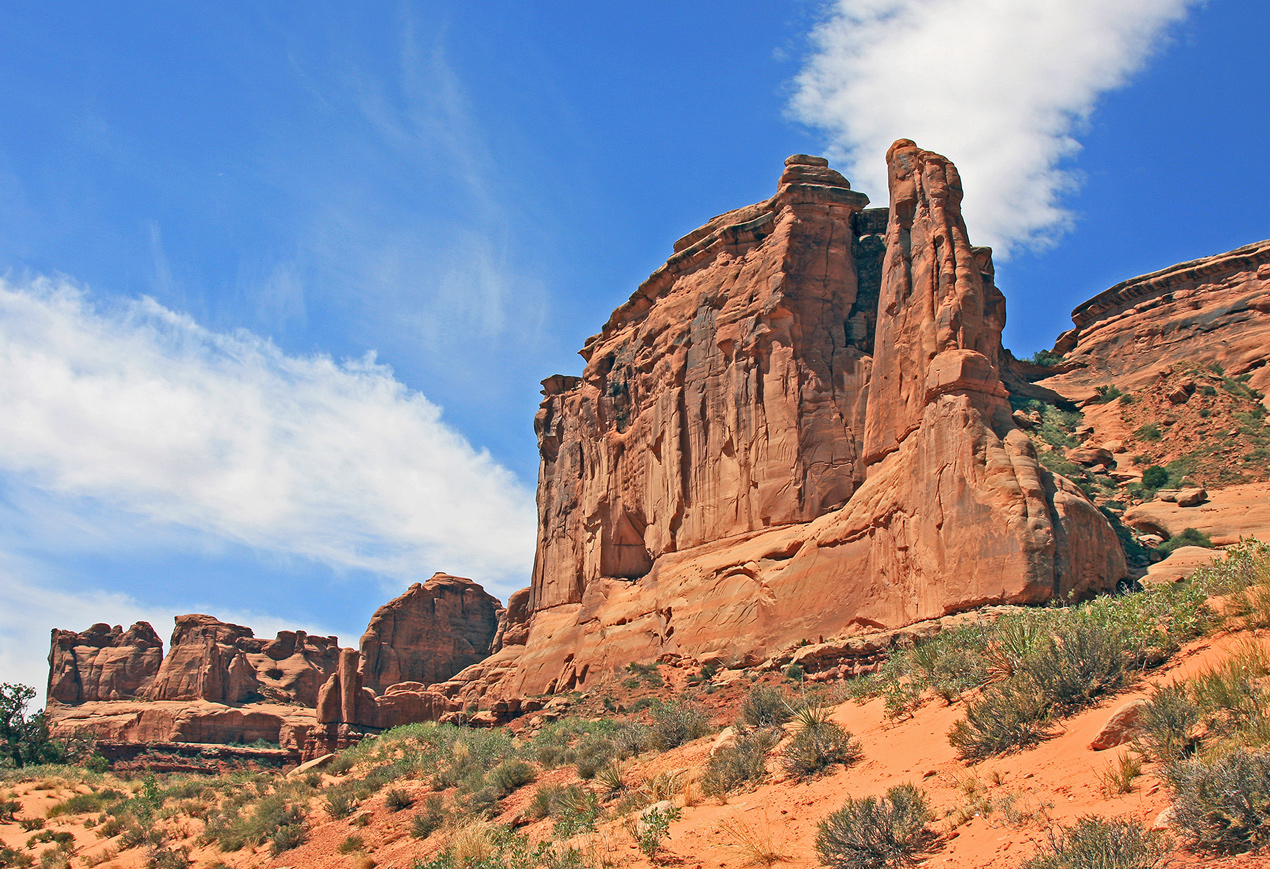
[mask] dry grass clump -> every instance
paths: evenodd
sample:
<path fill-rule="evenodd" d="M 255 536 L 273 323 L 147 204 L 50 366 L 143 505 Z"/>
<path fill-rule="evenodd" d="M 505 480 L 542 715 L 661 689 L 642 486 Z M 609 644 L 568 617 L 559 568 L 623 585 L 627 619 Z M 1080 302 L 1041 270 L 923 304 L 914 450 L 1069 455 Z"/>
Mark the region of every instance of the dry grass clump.
<path fill-rule="evenodd" d="M 775 727 L 738 733 L 734 744 L 722 746 L 711 755 L 702 774 L 700 784 L 702 792 L 707 796 L 723 798 L 727 793 L 749 784 L 760 781 L 766 774 L 767 756 L 781 738 L 781 731 Z"/>
<path fill-rule="evenodd" d="M 411 835 L 418 839 L 426 839 L 442 826 L 444 819 L 444 805 L 442 795 L 433 793 L 424 798 L 422 807 L 413 817 L 411 821 Z"/>
<path fill-rule="evenodd" d="M 1175 824 L 1202 850 L 1224 853 L 1240 852 L 1270 844 L 1270 755 L 1237 747 L 1226 753 L 1211 757 L 1197 757 L 1172 763 L 1165 769 L 1165 778 L 1172 793 Z"/>
<path fill-rule="evenodd" d="M 782 853 L 765 812 L 760 823 L 750 823 L 739 814 L 725 819 L 718 824 L 718 831 L 727 840 L 726 846 L 736 851 L 742 858 L 746 866 L 770 867 L 790 859 L 788 855 Z"/>
<path fill-rule="evenodd" d="M 788 773 L 798 778 L 806 778 L 819 774 L 835 764 L 850 765 L 862 755 L 859 743 L 853 738 L 852 734 L 830 719 L 829 708 L 811 705 L 800 708 L 793 719 L 793 736 L 783 753 L 783 764 Z"/>
<path fill-rule="evenodd" d="M 1127 819 L 1107 819 L 1089 816 L 1079 819 L 1076 824 L 1052 835 L 1043 851 L 1024 863 L 1022 869 L 1149 869 L 1159 865 L 1167 850 L 1167 845 L 1160 834 L 1145 830 L 1138 822 Z"/>
<path fill-rule="evenodd" d="M 892 869 L 911 864 L 918 852 L 930 842 L 933 836 L 928 826 L 932 818 L 924 793 L 913 785 L 900 785 L 889 789 L 884 797 L 851 798 L 837 811 L 831 814 L 819 824 L 815 845 L 816 851 L 822 863 L 831 869 Z"/>

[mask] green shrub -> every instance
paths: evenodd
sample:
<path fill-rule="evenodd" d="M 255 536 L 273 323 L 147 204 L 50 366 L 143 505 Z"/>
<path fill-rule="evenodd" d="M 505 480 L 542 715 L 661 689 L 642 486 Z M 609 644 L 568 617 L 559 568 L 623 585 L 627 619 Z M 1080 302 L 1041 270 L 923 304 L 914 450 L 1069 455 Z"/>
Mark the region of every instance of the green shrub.
<path fill-rule="evenodd" d="M 1094 699 L 1120 686 L 1124 682 L 1128 639 L 1117 622 L 1089 617 L 1077 616 L 1055 624 L 1052 631 L 1023 661 L 1021 676 L 1031 682 L 1050 704 L 1067 713 L 1081 709 Z"/>
<path fill-rule="evenodd" d="M 18 850 L 6 846 L 0 848 L 0 867 L 12 867 L 12 869 L 24 869 L 34 864 L 34 858 L 30 855 Z"/>
<path fill-rule="evenodd" d="M 1137 429 L 1134 433 L 1137 438 L 1144 441 L 1153 442 L 1161 440 L 1162 436 L 1160 428 L 1155 423 L 1148 423 Z"/>
<path fill-rule="evenodd" d="M 275 856 L 300 846 L 306 840 L 307 832 L 303 823 L 284 824 L 274 831 L 270 838 L 270 852 Z"/>
<path fill-rule="evenodd" d="M 498 803 L 503 795 L 497 788 L 487 786 L 469 792 L 460 796 L 458 800 L 458 806 L 465 813 L 474 817 L 481 818 L 493 817 L 498 808 Z"/>
<path fill-rule="evenodd" d="M 1164 468 L 1157 465 L 1153 465 L 1144 469 L 1142 477 L 1142 485 L 1150 489 L 1158 489 L 1166 486 L 1169 480 L 1169 472 Z"/>
<path fill-rule="evenodd" d="M 601 788 L 601 792 L 606 799 L 614 797 L 623 792 L 627 789 L 623 767 L 617 762 L 610 762 L 599 770 L 594 777 L 597 785 Z"/>
<path fill-rule="evenodd" d="M 783 764 L 787 772 L 798 778 L 812 777 L 836 763 L 848 765 L 860 757 L 860 747 L 849 732 L 828 718 L 828 710 L 821 707 L 807 706 L 799 710 L 794 720 L 795 733 L 783 752 Z"/>
<path fill-rule="evenodd" d="M 1046 732 L 1051 712 L 1043 699 L 1032 691 L 1012 680 L 990 687 L 977 702 L 968 704 L 965 718 L 957 721 L 949 731 L 949 741 L 963 759 L 976 760 L 1017 750 L 1040 741 Z"/>
<path fill-rule="evenodd" d="M 579 785 L 574 784 L 557 789 L 551 794 L 549 813 L 556 821 L 553 827 L 553 835 L 559 838 L 568 838 L 579 833 L 593 830 L 601 812 L 597 795 L 593 792 Z"/>
<path fill-rule="evenodd" d="M 397 812 L 408 808 L 413 802 L 412 796 L 406 790 L 399 788 L 393 788 L 388 791 L 385 796 L 385 807 L 391 812 Z"/>
<path fill-rule="evenodd" d="M 611 740 L 603 736 L 589 736 L 580 742 L 576 750 L 575 770 L 580 779 L 587 780 L 593 778 L 599 770 L 608 764 L 616 754 L 615 746 Z"/>
<path fill-rule="evenodd" d="M 240 807 L 232 804 L 226 806 L 224 811 L 210 817 L 204 833 L 205 837 L 216 842 L 220 850 L 227 852 L 240 850 L 248 845 L 262 845 L 283 828 L 297 828 L 303 833 L 304 812 L 299 806 L 291 804 L 282 794 L 273 794 L 263 798 L 248 811 L 240 811 Z M 295 835 L 295 830 L 291 830 L 280 838 L 285 842 L 288 836 Z"/>
<path fill-rule="evenodd" d="M 932 819 L 924 794 L 911 784 L 889 788 L 884 798 L 868 797 L 861 799 L 849 799 L 843 807 L 830 815 L 819 824 L 815 845 L 820 861 L 831 869 L 891 869 L 910 864 L 915 856 L 932 838 L 928 825 Z"/>
<path fill-rule="evenodd" d="M 1032 364 L 1045 367 L 1052 367 L 1062 362 L 1063 356 L 1050 350 L 1038 350 L 1029 357 L 1028 359 Z"/>
<path fill-rule="evenodd" d="M 767 755 L 780 739 L 780 730 L 772 728 L 739 733 L 734 744 L 721 747 L 711 755 L 704 769 L 701 780 L 702 792 L 708 796 L 721 798 L 731 791 L 750 783 L 759 781 L 765 776 Z"/>
<path fill-rule="evenodd" d="M 698 705 L 683 699 L 669 703 L 660 702 L 652 708 L 651 745 L 658 750 L 666 751 L 710 733 L 709 719 Z"/>
<path fill-rule="evenodd" d="M 532 782 L 536 778 L 536 773 L 532 765 L 521 759 L 509 759 L 504 761 L 492 770 L 487 777 L 490 785 L 501 791 L 504 795 L 509 794 L 523 786 Z"/>
<path fill-rule="evenodd" d="M 1198 724 L 1200 717 L 1199 709 L 1192 699 L 1190 690 L 1184 685 L 1174 684 L 1157 688 L 1141 711 L 1138 720 L 1138 734 L 1135 739 L 1135 747 L 1142 755 L 1155 762 L 1168 763 L 1182 758 L 1193 746 L 1192 730 Z"/>
<path fill-rule="evenodd" d="M 338 847 L 339 854 L 347 854 L 359 851 L 364 847 L 364 842 L 361 836 L 354 834 L 350 834 L 342 841 Z"/>
<path fill-rule="evenodd" d="M 1181 532 L 1173 536 L 1158 547 L 1157 551 L 1164 553 L 1170 553 L 1178 548 L 1186 546 L 1195 546 L 1212 549 L 1214 546 L 1209 535 L 1194 528 L 1188 527 Z"/>
<path fill-rule="evenodd" d="M 1165 770 L 1165 779 L 1172 793 L 1175 823 L 1201 849 L 1227 853 L 1244 851 L 1270 843 L 1270 755 L 1239 748 L 1214 758 L 1198 757 L 1172 763 Z"/>
<path fill-rule="evenodd" d="M 1095 388 L 1095 396 L 1093 399 L 1093 403 L 1101 404 L 1108 403 L 1124 396 L 1126 394 L 1114 385 L 1101 385 Z"/>
<path fill-rule="evenodd" d="M 22 806 L 18 800 L 0 796 L 0 822 L 14 822 L 15 814 Z"/>
<path fill-rule="evenodd" d="M 34 764 L 51 763 L 61 760 L 63 753 L 60 742 L 50 739 L 46 718 L 42 710 L 28 716 L 27 707 L 37 693 L 35 689 L 26 685 L 6 682 L 0 684 L 0 766 L 10 765 L 20 767 Z"/>
<path fill-rule="evenodd" d="M 1048 846 L 1023 864 L 1022 869 L 1139 869 L 1153 869 L 1167 850 L 1167 845 L 1159 834 L 1145 830 L 1139 823 L 1125 819 L 1107 819 L 1089 816 L 1080 818 L 1075 825 L 1051 836 Z"/>
<path fill-rule="evenodd" d="M 678 820 L 681 814 L 680 810 L 672 805 L 667 808 L 651 807 L 642 813 L 636 829 L 636 843 L 643 854 L 653 863 L 657 863 L 657 856 L 661 849 L 663 841 L 668 837 L 670 823 Z"/>
<path fill-rule="evenodd" d="M 632 662 L 626 666 L 626 670 L 632 674 L 632 678 L 627 680 L 627 686 L 633 688 L 638 687 L 642 684 L 652 687 L 661 687 L 664 683 L 656 662 L 645 664 Z"/>
<path fill-rule="evenodd" d="M 620 759 L 625 759 L 637 756 L 650 747 L 652 740 L 652 733 L 650 727 L 634 722 L 625 722 L 614 733 L 612 739 L 615 756 Z"/>
<path fill-rule="evenodd" d="M 348 791 L 341 789 L 334 789 L 325 797 L 324 807 L 328 815 L 334 820 L 342 819 L 348 816 L 359 807 L 359 802 Z"/>
<path fill-rule="evenodd" d="M 444 820 L 443 796 L 434 793 L 424 797 L 422 809 L 416 813 L 412 819 L 411 828 L 411 834 L 414 838 L 426 839 L 441 826 Z"/>
<path fill-rule="evenodd" d="M 739 709 L 739 723 L 752 728 L 767 728 L 781 725 L 792 717 L 793 713 L 786 694 L 781 690 L 762 684 L 752 687 L 747 693 Z"/>

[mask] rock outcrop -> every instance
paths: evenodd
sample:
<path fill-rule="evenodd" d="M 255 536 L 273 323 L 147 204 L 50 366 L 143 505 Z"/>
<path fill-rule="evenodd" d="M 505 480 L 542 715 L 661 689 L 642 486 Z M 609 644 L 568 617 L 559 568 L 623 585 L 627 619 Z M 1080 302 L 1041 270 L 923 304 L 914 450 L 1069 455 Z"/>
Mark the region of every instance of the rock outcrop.
<path fill-rule="evenodd" d="M 1078 488 L 1040 466 L 1031 442 L 1016 426 L 999 372 L 1004 299 L 994 285 L 990 250 L 971 247 L 960 213 L 962 189 L 953 164 L 902 139 L 888 153 L 891 201 L 883 246 L 877 214 L 861 211 L 866 201 L 819 158 L 791 157 L 772 200 L 720 216 L 676 244 L 676 252 L 583 348 L 583 377 L 549 377 L 536 423 L 540 446 L 539 533 L 525 644 L 504 647 L 439 689 L 464 699 L 483 694 L 504 701 L 584 685 L 590 675 L 671 653 L 757 664 L 770 650 L 800 639 L 898 626 L 989 603 L 1032 603 L 1109 588 L 1126 573 L 1123 553 L 1111 527 Z"/>
<path fill-rule="evenodd" d="M 880 247 L 852 226 L 868 200 L 819 157 L 791 156 L 772 200 L 721 215 L 678 241 L 670 261 L 650 277 L 580 352 L 587 362 L 582 378 L 558 376 L 543 381 L 545 398 L 534 422 L 540 446 L 539 531 L 530 605 L 534 611 L 581 602 L 586 586 L 603 577 L 634 579 L 647 575 L 657 557 L 741 533 L 807 521 L 845 503 L 865 476 L 860 453 L 877 291 L 861 293 L 855 251 Z"/>
<path fill-rule="evenodd" d="M 144 694 L 158 673 L 162 659 L 162 641 L 148 622 L 136 622 L 126 632 L 119 626 L 112 627 L 103 623 L 95 624 L 83 633 L 53 628 L 49 660 L 50 670 L 47 694 L 50 701 L 66 704 L 77 704 L 85 702 L 131 700 Z"/>
<path fill-rule="evenodd" d="M 318 690 L 335 668 L 338 652 L 338 640 L 334 637 L 311 636 L 302 631 L 283 631 L 272 641 L 256 638 L 250 628 L 221 622 L 208 614 L 178 615 L 168 654 L 145 696 L 155 700 L 198 700 L 233 704 L 262 699 L 311 707 L 316 706 Z"/>
<path fill-rule="evenodd" d="M 1266 347 L 1270 345 L 1270 240 L 1247 245 L 1226 253 L 1183 263 L 1122 282 L 1077 307 L 1071 316 L 1076 327 L 1060 336 L 1053 351 L 1064 356 L 1060 367 L 1037 383 L 1076 400 L 1092 398 L 1096 387 L 1111 384 L 1126 392 L 1148 386 L 1163 370 L 1181 363 L 1218 362 L 1229 376 L 1251 374 L 1250 385 L 1264 392 L 1270 391 L 1270 366 L 1266 366 Z"/>
<path fill-rule="evenodd" d="M 403 594 L 376 610 L 359 642 L 361 659 L 359 666 L 361 684 L 378 694 L 397 683 L 414 682 L 427 685 L 443 681 L 489 654 L 498 628 L 501 609 L 499 601 L 469 579 L 438 573 L 423 584 L 415 583 Z"/>

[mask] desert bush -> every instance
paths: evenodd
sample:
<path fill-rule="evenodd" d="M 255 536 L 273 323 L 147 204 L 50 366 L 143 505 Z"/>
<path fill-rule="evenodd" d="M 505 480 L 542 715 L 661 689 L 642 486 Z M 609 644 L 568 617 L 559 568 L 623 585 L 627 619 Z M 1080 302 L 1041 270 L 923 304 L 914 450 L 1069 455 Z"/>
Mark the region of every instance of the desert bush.
<path fill-rule="evenodd" d="M 868 797 L 861 799 L 849 799 L 843 807 L 830 815 L 819 824 L 815 845 L 820 860 L 831 869 L 891 869 L 912 863 L 915 856 L 932 838 L 927 825 L 933 818 L 923 793 L 911 784 L 889 788 L 884 798 Z"/>
<path fill-rule="evenodd" d="M 1052 626 L 1053 633 L 1042 640 L 1037 648 L 1023 659 L 1021 673 L 1046 700 L 1062 712 L 1069 713 L 1081 709 L 1094 699 L 1122 685 L 1126 675 L 1126 654 L 1129 644 L 1118 621 L 1095 618 L 1090 610 L 1086 615 L 1062 620 Z"/>
<path fill-rule="evenodd" d="M 147 869 L 188 869 L 191 865 L 188 855 L 183 849 L 172 849 L 159 846 L 151 848 L 148 852 L 145 865 Z"/>
<path fill-rule="evenodd" d="M 1144 441 L 1152 442 L 1161 440 L 1162 434 L 1159 426 L 1153 423 L 1148 423 L 1138 428 L 1134 433 L 1137 438 Z"/>
<path fill-rule="evenodd" d="M 669 835 L 669 824 L 678 819 L 681 814 L 679 809 L 672 806 L 654 806 L 647 809 L 642 813 L 634 829 L 635 842 L 650 862 L 656 863 L 658 854 L 662 848 L 662 843 Z"/>
<path fill-rule="evenodd" d="M 22 807 L 19 801 L 8 796 L 0 793 L 0 822 L 13 822 L 17 811 Z"/>
<path fill-rule="evenodd" d="M 732 745 L 723 746 L 713 753 L 706 764 L 701 779 L 701 791 L 708 796 L 722 798 L 729 792 L 752 782 L 760 781 L 766 774 L 766 762 L 768 754 L 780 739 L 780 730 L 771 727 L 759 730 L 741 732 Z"/>
<path fill-rule="evenodd" d="M 965 718 L 957 721 L 949 731 L 949 742 L 964 759 L 975 760 L 1020 749 L 1040 741 L 1046 732 L 1050 711 L 1043 698 L 1012 680 L 988 688 L 978 701 L 968 704 Z"/>
<path fill-rule="evenodd" d="M 1140 824 L 1128 819 L 1107 819 L 1096 817 L 1083 817 L 1073 826 L 1052 835 L 1049 842 L 1041 852 L 1024 863 L 1022 869 L 1149 869 L 1157 866 L 1167 849 L 1167 845 L 1159 834 L 1145 830 Z"/>
<path fill-rule="evenodd" d="M 12 869 L 24 869 L 34 864 L 34 858 L 30 855 L 20 850 L 5 846 L 0 847 L 0 867 L 12 867 Z"/>
<path fill-rule="evenodd" d="M 521 787 L 530 783 L 535 779 L 536 773 L 532 765 L 523 760 L 514 758 L 503 761 L 488 774 L 487 779 L 490 785 L 496 788 L 505 795 L 513 792 Z"/>
<path fill-rule="evenodd" d="M 364 846 L 364 842 L 361 836 L 354 834 L 350 834 L 342 841 L 338 847 L 339 853 L 344 854 L 352 853 L 361 850 Z"/>
<path fill-rule="evenodd" d="M 783 764 L 787 772 L 796 777 L 803 778 L 816 775 L 835 763 L 850 764 L 860 757 L 860 747 L 850 733 L 829 718 L 828 710 L 823 707 L 807 706 L 800 709 L 794 719 L 794 734 L 783 753 Z"/>
<path fill-rule="evenodd" d="M 260 845 L 268 841 L 284 828 L 297 828 L 303 833 L 304 812 L 298 805 L 290 804 L 282 794 L 274 794 L 265 797 L 245 812 L 233 804 L 223 807 L 227 810 L 211 816 L 204 832 L 204 837 L 217 843 L 220 850 L 227 852 L 240 850 L 248 845 Z M 285 842 L 289 836 L 296 836 L 295 829 L 281 836 L 279 841 Z"/>
<path fill-rule="evenodd" d="M 420 839 L 426 839 L 441 826 L 444 820 L 443 799 L 440 794 L 430 794 L 424 798 L 422 808 L 413 816 L 411 824 L 411 836 Z"/>
<path fill-rule="evenodd" d="M 625 722 L 614 731 L 612 738 L 615 756 L 619 759 L 626 759 L 637 756 L 650 747 L 652 740 L 652 733 L 650 728 L 645 725 L 634 722 Z"/>
<path fill-rule="evenodd" d="M 710 733 L 709 719 L 698 705 L 685 699 L 681 699 L 673 702 L 660 702 L 652 708 L 653 722 L 651 728 L 651 747 L 661 751 L 666 751 Z"/>
<path fill-rule="evenodd" d="M 645 664 L 633 662 L 626 665 L 626 670 L 633 675 L 626 683 L 627 687 L 636 688 L 642 684 L 652 687 L 662 687 L 664 681 L 658 670 L 658 666 L 656 662 Z"/>
<path fill-rule="evenodd" d="M 358 808 L 359 803 L 352 794 L 342 789 L 334 789 L 324 798 L 324 808 L 328 815 L 335 820 L 343 819 L 351 814 Z"/>
<path fill-rule="evenodd" d="M 462 812 L 474 818 L 488 818 L 493 816 L 498 808 L 498 803 L 503 795 L 496 787 L 486 786 L 460 795 L 457 800 L 457 805 Z"/>
<path fill-rule="evenodd" d="M 1147 758 L 1155 762 L 1168 763 L 1182 758 L 1193 746 L 1192 730 L 1200 721 L 1200 710 L 1193 700 L 1187 685 L 1175 684 L 1157 688 L 1141 711 L 1138 721 L 1138 733 L 1135 739 L 1135 748 Z"/>
<path fill-rule="evenodd" d="M 740 724 L 752 728 L 768 728 L 782 725 L 792 717 L 793 712 L 785 692 L 770 686 L 760 684 L 752 687 L 747 693 L 739 709 L 738 719 Z"/>
<path fill-rule="evenodd" d="M 118 791 L 111 789 L 105 789 L 75 794 L 62 801 L 51 806 L 46 813 L 47 817 L 52 818 L 64 815 L 77 815 L 100 811 L 102 807 L 107 803 L 121 799 L 123 795 Z"/>
<path fill-rule="evenodd" d="M 283 825 L 277 828 L 269 838 L 270 852 L 275 856 L 300 846 L 307 839 L 307 831 L 303 823 L 298 822 Z"/>
<path fill-rule="evenodd" d="M 601 788 L 601 792 L 606 799 L 611 799 L 627 790 L 624 771 L 622 766 L 619 762 L 611 761 L 597 772 L 594 778 L 597 785 Z"/>
<path fill-rule="evenodd" d="M 1173 536 L 1156 548 L 1157 551 L 1167 554 L 1181 547 L 1192 546 L 1213 549 L 1214 545 L 1209 535 L 1194 528 L 1189 527 Z"/>
<path fill-rule="evenodd" d="M 1175 822 L 1200 849 L 1227 853 L 1244 851 L 1270 843 L 1270 755 L 1237 747 L 1228 753 L 1214 757 L 1198 757 L 1174 762 L 1166 767 L 1164 777 L 1172 793 Z"/>
<path fill-rule="evenodd" d="M 1150 489 L 1158 489 L 1166 486 L 1169 480 L 1169 473 L 1165 468 L 1157 465 L 1153 465 L 1144 469 L 1142 477 L 1142 485 Z"/>
<path fill-rule="evenodd" d="M 605 736 L 597 735 L 592 735 L 581 740 L 576 749 L 575 770 L 580 779 L 588 780 L 594 777 L 598 771 L 609 763 L 615 755 L 616 751 L 613 742 Z"/>
<path fill-rule="evenodd" d="M 385 794 L 385 807 L 391 812 L 397 812 L 408 808 L 413 802 L 413 798 L 408 792 L 401 788 L 392 788 Z"/>

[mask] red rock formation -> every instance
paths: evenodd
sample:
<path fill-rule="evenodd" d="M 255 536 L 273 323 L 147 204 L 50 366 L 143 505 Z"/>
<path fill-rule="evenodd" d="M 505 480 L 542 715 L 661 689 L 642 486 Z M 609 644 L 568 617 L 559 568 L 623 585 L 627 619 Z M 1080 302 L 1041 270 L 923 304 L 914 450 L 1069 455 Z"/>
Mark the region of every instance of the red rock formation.
<path fill-rule="evenodd" d="M 871 339 L 871 299 L 860 299 L 852 219 L 869 201 L 819 157 L 791 156 L 772 200 L 721 215 L 677 242 L 670 262 L 654 273 L 581 351 L 587 362 L 582 378 L 554 377 L 544 381 L 545 398 L 535 421 L 540 446 L 539 533 L 530 607 L 535 610 L 580 602 L 586 585 L 602 577 L 638 578 L 648 573 L 656 557 L 736 534 L 809 520 L 846 502 L 864 477 L 859 457 Z"/>
<path fill-rule="evenodd" d="M 88 701 L 129 700 L 143 694 L 158 673 L 162 657 L 162 642 L 149 623 L 137 622 L 126 633 L 118 626 L 95 624 L 82 633 L 53 628 L 49 658 L 50 670 L 47 695 L 50 701 L 67 704 L 76 704 Z"/>
<path fill-rule="evenodd" d="M 241 703 L 260 698 L 315 707 L 319 688 L 334 669 L 338 648 L 337 638 L 312 636 L 302 632 L 280 632 L 273 642 L 255 638 L 250 628 L 221 622 L 210 615 L 178 615 L 168 654 L 145 696 L 157 700 L 205 700 L 218 703 Z"/>
<path fill-rule="evenodd" d="M 358 667 L 362 685 L 378 693 L 397 683 L 410 681 L 426 685 L 446 680 L 462 669 L 488 655 L 498 627 L 501 608 L 498 601 L 469 579 L 437 573 L 425 583 L 412 585 L 405 593 L 376 610 L 360 642 L 361 663 Z"/>
<path fill-rule="evenodd" d="M 858 630 L 895 627 L 988 603 L 1037 603 L 1058 594 L 1108 588 L 1125 573 L 1123 553 L 1109 525 L 1077 488 L 1040 467 L 1029 439 L 1015 428 L 998 369 L 1004 301 L 992 281 L 991 252 L 971 247 L 960 213 L 961 185 L 952 163 L 902 140 L 888 154 L 892 196 L 880 297 L 861 291 L 870 248 L 853 229 L 873 223 L 858 212 L 865 201 L 817 158 L 791 157 L 774 199 L 715 219 L 677 244 L 676 253 L 586 345 L 583 378 L 549 378 L 536 424 L 540 440 L 539 537 L 525 645 L 508 645 L 439 688 L 463 702 L 483 693 L 504 700 L 584 685 L 592 674 L 668 653 L 754 663 L 782 644 Z"/>
<path fill-rule="evenodd" d="M 1127 392 L 1148 386 L 1163 370 L 1182 362 L 1219 362 L 1231 376 L 1252 373 L 1250 385 L 1264 392 L 1270 391 L 1270 366 L 1266 365 L 1266 347 L 1270 345 L 1270 239 L 1221 254 L 1180 264 L 1118 284 L 1076 308 L 1072 315 L 1075 328 L 1061 335 L 1053 350 L 1064 355 L 1062 367 L 1038 384 L 1080 401 L 1093 397 L 1096 386 L 1112 384 Z"/>

